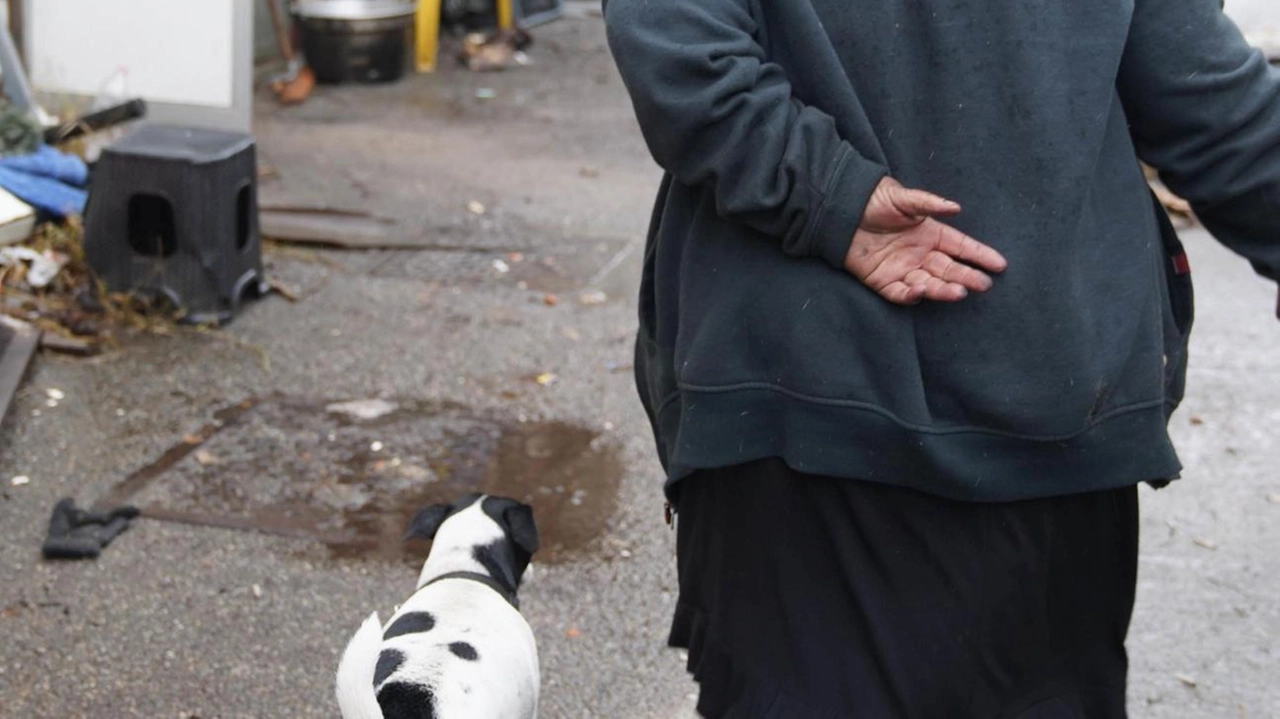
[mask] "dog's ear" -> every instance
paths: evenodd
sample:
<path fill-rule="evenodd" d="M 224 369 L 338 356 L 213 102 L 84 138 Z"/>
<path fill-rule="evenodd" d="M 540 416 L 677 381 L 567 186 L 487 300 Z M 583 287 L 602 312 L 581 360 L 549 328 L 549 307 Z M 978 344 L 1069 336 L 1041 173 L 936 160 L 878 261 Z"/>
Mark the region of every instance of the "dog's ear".
<path fill-rule="evenodd" d="M 512 539 L 519 547 L 531 555 L 539 549 L 539 536 L 531 506 L 518 503 L 506 508 L 503 512 L 503 518 Z"/>
<path fill-rule="evenodd" d="M 452 505 L 436 504 L 420 510 L 411 523 L 404 537 L 405 541 L 412 538 L 433 539 L 440 526 L 450 513 L 452 509 Z"/>

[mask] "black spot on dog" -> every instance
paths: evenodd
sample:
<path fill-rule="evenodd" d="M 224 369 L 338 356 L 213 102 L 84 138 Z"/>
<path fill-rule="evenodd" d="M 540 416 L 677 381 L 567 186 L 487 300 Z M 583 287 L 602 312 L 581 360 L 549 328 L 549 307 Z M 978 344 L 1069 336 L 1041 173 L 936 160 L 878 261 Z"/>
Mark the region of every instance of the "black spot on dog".
<path fill-rule="evenodd" d="M 449 649 L 451 653 L 460 658 L 467 661 L 476 661 L 479 655 L 473 645 L 465 642 L 454 642 L 449 645 Z"/>
<path fill-rule="evenodd" d="M 403 663 L 406 658 L 403 653 L 393 649 L 385 649 L 379 655 L 375 668 L 375 673 L 373 682 L 375 687 L 387 680 Z"/>
<path fill-rule="evenodd" d="M 384 641 L 407 634 L 428 632 L 435 627 L 435 619 L 429 612 L 409 612 L 400 617 L 388 627 L 383 636 Z"/>
<path fill-rule="evenodd" d="M 385 719 L 437 719 L 434 693 L 429 687 L 421 685 L 402 682 L 395 682 L 384 686 L 378 693 L 377 700 Z"/>
<path fill-rule="evenodd" d="M 510 594 L 514 596 L 518 588 L 519 581 L 515 565 L 516 561 L 511 543 L 505 540 L 496 540 L 488 544 L 475 546 L 472 550 L 472 558 L 484 568 L 487 574 Z"/>

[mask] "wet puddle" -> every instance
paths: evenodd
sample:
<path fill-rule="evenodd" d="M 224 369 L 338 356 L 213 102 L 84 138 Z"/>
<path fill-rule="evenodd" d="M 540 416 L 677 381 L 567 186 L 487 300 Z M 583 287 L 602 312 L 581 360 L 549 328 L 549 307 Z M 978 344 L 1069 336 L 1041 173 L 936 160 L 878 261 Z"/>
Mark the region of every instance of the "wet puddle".
<path fill-rule="evenodd" d="M 614 509 L 623 468 L 615 446 L 604 443 L 595 431 L 564 423 L 517 423 L 480 415 L 459 406 L 369 401 L 339 404 L 273 396 L 220 410 L 211 424 L 191 435 L 118 485 L 103 504 L 134 503 L 152 518 L 313 539 L 326 544 L 333 556 L 417 561 L 426 555 L 427 544 L 401 541 L 409 521 L 421 507 L 477 492 L 513 497 L 533 505 L 543 545 L 535 561 L 553 563 L 571 558 L 601 536 Z"/>

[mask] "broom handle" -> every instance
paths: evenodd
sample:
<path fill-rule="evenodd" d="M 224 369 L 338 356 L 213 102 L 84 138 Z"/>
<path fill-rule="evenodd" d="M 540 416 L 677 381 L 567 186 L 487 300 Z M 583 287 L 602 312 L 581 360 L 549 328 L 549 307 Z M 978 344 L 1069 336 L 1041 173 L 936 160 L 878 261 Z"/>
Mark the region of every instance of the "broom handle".
<path fill-rule="evenodd" d="M 285 30 L 283 18 L 278 4 L 278 0 L 264 0 L 269 8 L 273 27 L 276 35 L 278 44 L 286 62 L 293 62 L 294 56 L 292 45 Z"/>

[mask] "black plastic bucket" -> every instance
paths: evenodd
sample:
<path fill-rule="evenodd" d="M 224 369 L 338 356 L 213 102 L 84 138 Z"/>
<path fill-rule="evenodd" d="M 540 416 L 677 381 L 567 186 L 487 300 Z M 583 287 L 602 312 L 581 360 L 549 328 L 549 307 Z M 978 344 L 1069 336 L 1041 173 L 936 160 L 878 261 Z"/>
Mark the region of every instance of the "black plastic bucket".
<path fill-rule="evenodd" d="M 294 7 L 300 26 L 304 56 L 319 82 L 333 84 L 351 82 L 389 82 L 402 77 L 406 64 L 408 28 L 412 22 L 414 5 L 410 3 L 384 3 L 334 2 L 330 0 L 301 3 Z"/>

